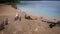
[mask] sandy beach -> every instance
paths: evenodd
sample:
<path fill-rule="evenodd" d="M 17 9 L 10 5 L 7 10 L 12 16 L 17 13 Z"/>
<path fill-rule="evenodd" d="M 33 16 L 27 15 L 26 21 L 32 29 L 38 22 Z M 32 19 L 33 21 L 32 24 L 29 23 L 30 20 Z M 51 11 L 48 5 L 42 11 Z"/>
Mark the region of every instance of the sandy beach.
<path fill-rule="evenodd" d="M 54 26 L 56 27 L 50 28 L 49 29 L 49 24 L 45 22 L 40 21 L 43 20 L 47 21 L 47 19 L 44 19 L 40 17 L 35 16 L 31 16 L 31 15 L 27 14 L 28 15 L 32 17 L 31 18 L 34 20 L 29 20 L 24 18 L 24 17 L 26 13 L 24 12 L 20 12 L 22 11 L 18 12 L 17 9 L 15 9 L 12 7 L 11 6 L 11 5 L 0 4 L 0 21 L 2 17 L 3 20 L 3 18 L 8 17 L 8 21 L 9 19 L 8 24 L 8 25 L 4 27 L 6 28 L 1 31 L 0 30 L 0 34 L 60 34 L 60 27 Z M 17 20 L 18 21 L 14 21 L 14 16 L 15 18 L 16 13 L 20 13 L 19 14 L 21 17 L 21 21 Z M 36 20 L 35 21 L 35 19 L 36 19 Z"/>

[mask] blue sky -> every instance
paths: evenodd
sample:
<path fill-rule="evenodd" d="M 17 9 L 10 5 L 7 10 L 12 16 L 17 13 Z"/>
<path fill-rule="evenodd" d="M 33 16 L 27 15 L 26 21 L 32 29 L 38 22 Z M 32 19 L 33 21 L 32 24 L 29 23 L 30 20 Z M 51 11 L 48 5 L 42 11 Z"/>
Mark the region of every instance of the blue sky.
<path fill-rule="evenodd" d="M 60 1 L 21 1 L 21 3 L 17 3 L 18 9 L 20 7 L 21 10 L 26 12 L 31 13 L 37 15 L 42 15 L 47 17 L 47 16 L 56 18 L 60 18 Z"/>

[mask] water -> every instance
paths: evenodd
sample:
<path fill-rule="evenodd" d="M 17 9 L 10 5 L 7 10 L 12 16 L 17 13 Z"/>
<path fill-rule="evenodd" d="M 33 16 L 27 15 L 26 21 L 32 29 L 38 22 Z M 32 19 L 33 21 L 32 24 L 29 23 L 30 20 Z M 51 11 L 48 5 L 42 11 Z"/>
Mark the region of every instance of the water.
<path fill-rule="evenodd" d="M 18 8 L 22 11 L 27 12 L 25 13 L 31 14 L 37 16 L 43 16 L 44 18 L 55 19 L 60 20 L 60 1 L 21 1 L 20 3 L 16 3 Z"/>

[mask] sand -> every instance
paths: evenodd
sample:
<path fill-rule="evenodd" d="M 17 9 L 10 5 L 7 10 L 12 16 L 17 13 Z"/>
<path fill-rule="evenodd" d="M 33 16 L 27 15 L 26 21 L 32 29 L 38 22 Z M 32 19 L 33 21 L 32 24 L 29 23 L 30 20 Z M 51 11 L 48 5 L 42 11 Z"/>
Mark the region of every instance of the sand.
<path fill-rule="evenodd" d="M 0 30 L 0 34 L 60 34 L 60 27 L 56 27 L 58 26 L 51 28 L 49 28 L 49 24 L 45 22 L 43 22 L 40 20 L 42 19 L 36 16 L 32 16 L 30 15 L 33 19 L 36 18 L 38 19 L 36 20 L 29 20 L 24 18 L 24 15 L 27 13 L 23 12 L 19 11 L 21 12 L 19 12 L 15 9 L 11 7 L 11 5 L 0 4 L 0 19 L 1 17 L 4 18 L 3 16 L 8 17 L 9 23 L 6 27 L 5 25 L 5 29 L 1 31 Z M 20 20 L 14 21 L 14 19 L 16 13 L 20 13 L 18 14 L 23 18 L 21 19 L 23 20 L 19 21 Z M 43 20 L 44 20 L 44 19 L 43 18 Z"/>

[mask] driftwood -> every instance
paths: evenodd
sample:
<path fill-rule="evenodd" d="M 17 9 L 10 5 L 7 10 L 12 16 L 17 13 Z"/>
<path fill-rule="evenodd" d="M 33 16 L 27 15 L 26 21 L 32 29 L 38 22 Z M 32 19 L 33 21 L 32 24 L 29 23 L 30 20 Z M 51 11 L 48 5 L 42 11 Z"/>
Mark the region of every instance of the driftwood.
<path fill-rule="evenodd" d="M 21 17 L 19 17 L 20 22 L 21 21 Z"/>
<path fill-rule="evenodd" d="M 26 16 L 25 14 L 25 19 L 33 20 L 30 16 Z"/>
<path fill-rule="evenodd" d="M 56 23 L 60 25 L 60 21 L 56 21 L 58 22 Z"/>
<path fill-rule="evenodd" d="M 56 24 L 56 23 L 52 23 L 48 26 L 51 28 L 52 28 L 57 25 Z"/>
<path fill-rule="evenodd" d="M 41 20 L 43 22 L 47 22 L 45 20 Z"/>
<path fill-rule="evenodd" d="M 3 20 L 0 24 L 0 31 L 4 29 L 4 22 Z"/>
<path fill-rule="evenodd" d="M 46 23 L 54 23 L 56 22 L 49 21 Z"/>
<path fill-rule="evenodd" d="M 5 25 L 8 25 L 8 18 L 6 18 L 5 23 Z"/>
<path fill-rule="evenodd" d="M 6 28 L 3 26 L 8 25 L 8 17 L 7 19 L 2 21 L 1 23 L 0 21 L 0 31 Z"/>
<path fill-rule="evenodd" d="M 49 21 L 51 22 L 46 22 L 49 23 L 49 27 L 52 28 L 55 26 L 58 26 L 56 25 L 60 26 L 60 21 L 55 22 L 57 23 L 53 22 Z"/>
<path fill-rule="evenodd" d="M 57 23 L 57 27 L 58 25 L 60 28 L 60 21 L 57 21 L 56 25 Z"/>
<path fill-rule="evenodd" d="M 15 21 L 19 19 L 19 16 L 16 16 L 15 19 Z"/>

